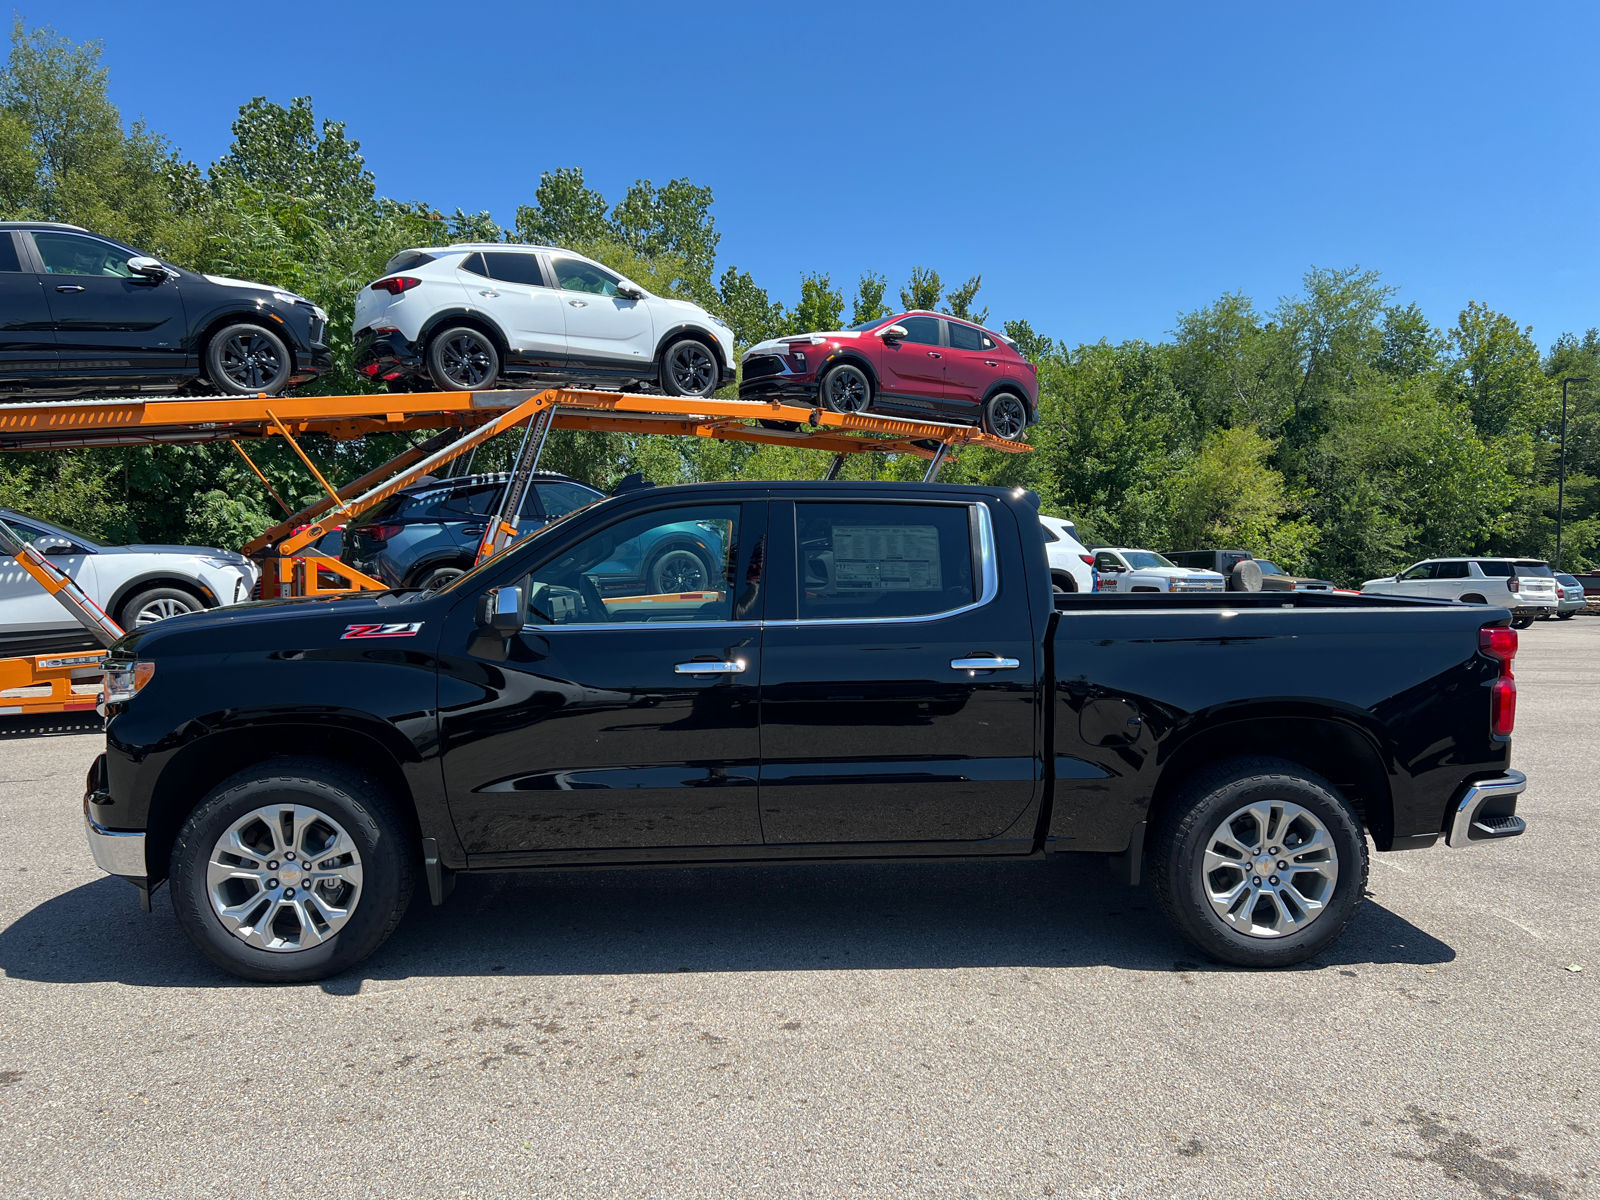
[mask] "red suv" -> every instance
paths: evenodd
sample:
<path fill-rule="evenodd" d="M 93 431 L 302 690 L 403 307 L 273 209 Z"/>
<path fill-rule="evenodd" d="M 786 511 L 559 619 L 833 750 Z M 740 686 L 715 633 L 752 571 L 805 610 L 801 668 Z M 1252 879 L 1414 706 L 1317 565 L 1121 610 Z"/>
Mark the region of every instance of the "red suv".
<path fill-rule="evenodd" d="M 739 396 L 742 401 L 780 400 L 808 407 L 821 405 L 841 414 L 866 412 L 981 425 L 987 433 L 1017 441 L 1037 419 L 1038 380 L 1036 367 L 1023 358 L 1004 337 L 959 319 L 926 312 L 911 312 L 870 321 L 843 331 L 790 336 L 759 343 L 743 356 Z"/>

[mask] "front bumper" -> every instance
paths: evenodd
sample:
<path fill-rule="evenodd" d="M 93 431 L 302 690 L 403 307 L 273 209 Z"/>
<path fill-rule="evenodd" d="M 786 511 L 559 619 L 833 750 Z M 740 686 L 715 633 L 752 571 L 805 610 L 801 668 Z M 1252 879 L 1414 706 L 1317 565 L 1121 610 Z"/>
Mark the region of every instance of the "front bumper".
<path fill-rule="evenodd" d="M 101 870 L 109 874 L 144 880 L 148 875 L 145 850 L 146 836 L 145 832 L 118 831 L 105 828 L 93 821 L 90 798 L 86 796 L 84 802 L 86 834 L 94 861 Z"/>
<path fill-rule="evenodd" d="M 798 407 L 815 408 L 817 404 L 817 384 L 814 378 L 789 375 L 775 375 L 753 379 L 741 379 L 738 396 L 740 401 L 762 402 L 779 401 L 792 404 Z"/>
<path fill-rule="evenodd" d="M 1517 800 L 1527 786 L 1524 773 L 1508 769 L 1503 776 L 1477 781 L 1467 786 L 1451 808 L 1446 832 L 1447 844 L 1453 848 L 1521 835 L 1526 829 L 1526 822 L 1515 814 Z"/>

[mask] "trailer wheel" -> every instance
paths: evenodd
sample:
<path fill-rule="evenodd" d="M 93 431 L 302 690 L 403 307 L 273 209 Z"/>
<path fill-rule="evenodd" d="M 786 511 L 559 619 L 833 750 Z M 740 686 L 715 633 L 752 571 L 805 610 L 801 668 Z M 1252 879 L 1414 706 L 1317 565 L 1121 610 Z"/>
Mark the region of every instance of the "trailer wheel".
<path fill-rule="evenodd" d="M 444 391 L 485 390 L 493 387 L 500 370 L 498 352 L 489 337 L 476 328 L 460 326 L 446 329 L 438 333 L 428 345 L 427 360 L 429 373 L 437 387 Z"/>
<path fill-rule="evenodd" d="M 222 392 L 235 395 L 277 394 L 287 386 L 293 366 L 293 358 L 282 339 L 268 328 L 250 323 L 237 323 L 220 329 L 207 343 L 205 357 L 207 372 L 212 383 Z"/>
<path fill-rule="evenodd" d="M 117 614 L 117 622 L 128 632 L 172 617 L 204 610 L 204 604 L 190 592 L 174 587 L 157 587 L 138 593 L 124 603 Z"/>
<path fill-rule="evenodd" d="M 413 888 L 415 851 L 407 829 L 390 797 L 367 776 L 344 764 L 312 758 L 281 758 L 245 769 L 213 789 L 187 818 L 174 844 L 169 865 L 174 911 L 187 936 L 212 962 L 235 975 L 259 982 L 291 983 L 325 978 L 347 969 L 371 954 L 394 930 L 406 910 Z"/>
<path fill-rule="evenodd" d="M 1188 781 L 1156 832 L 1151 869 L 1156 900 L 1169 921 L 1203 952 L 1220 961 L 1248 967 L 1284 967 L 1309 959 L 1342 936 L 1362 900 L 1368 873 L 1367 847 L 1360 820 L 1348 802 L 1324 779 L 1285 759 L 1256 757 L 1225 760 L 1199 772 Z"/>

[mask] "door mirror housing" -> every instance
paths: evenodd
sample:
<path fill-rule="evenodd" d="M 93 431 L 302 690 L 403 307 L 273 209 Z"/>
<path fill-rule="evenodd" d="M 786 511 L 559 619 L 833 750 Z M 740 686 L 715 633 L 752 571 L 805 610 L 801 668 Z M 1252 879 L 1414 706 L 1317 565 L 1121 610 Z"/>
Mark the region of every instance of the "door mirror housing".
<path fill-rule="evenodd" d="M 617 294 L 621 297 L 631 300 L 640 300 L 644 298 L 645 294 L 642 289 L 631 283 L 624 281 L 617 285 Z"/>
<path fill-rule="evenodd" d="M 35 543 L 36 548 L 46 555 L 62 556 L 83 553 L 82 549 L 72 542 L 62 539 L 38 539 Z"/>
<path fill-rule="evenodd" d="M 909 331 L 902 325 L 895 324 L 889 326 L 881 332 L 880 336 L 886 341 L 897 341 L 907 337 Z"/>
<path fill-rule="evenodd" d="M 501 638 L 510 638 L 522 629 L 524 622 L 524 595 L 522 587 L 503 587 L 488 592 L 480 600 L 477 615 L 477 625 L 483 630 Z"/>
<path fill-rule="evenodd" d="M 157 282 L 163 282 L 168 276 L 167 268 L 158 260 L 152 257 L 142 255 L 130 257 L 127 261 L 128 268 L 135 274 Z"/>

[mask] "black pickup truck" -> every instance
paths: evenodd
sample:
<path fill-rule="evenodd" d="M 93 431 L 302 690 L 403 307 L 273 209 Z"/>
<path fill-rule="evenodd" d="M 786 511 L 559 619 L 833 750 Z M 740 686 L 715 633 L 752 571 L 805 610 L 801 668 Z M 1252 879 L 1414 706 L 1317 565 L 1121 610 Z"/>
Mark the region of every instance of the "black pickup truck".
<path fill-rule="evenodd" d="M 1486 841 L 1523 832 L 1514 807 L 1526 781 L 1509 767 L 1516 639 L 1506 609 L 1384 597 L 1300 594 L 1054 594 L 1032 494 L 947 484 L 725 483 L 637 490 L 580 508 L 437 590 L 251 604 L 180 617 L 129 634 L 111 650 L 106 680 L 107 749 L 90 770 L 84 808 L 95 861 L 149 894 L 166 880 L 184 930 L 213 961 L 246 979 L 320 979 L 363 960 L 395 929 L 419 883 L 440 904 L 460 872 L 635 864 L 1078 855 L 1137 884 L 1143 862 L 1163 911 L 1202 951 L 1229 963 L 1271 968 L 1306 960 L 1340 936 L 1361 903 L 1369 853 Z M 669 540 L 694 587 L 664 594 L 652 564 Z"/>

